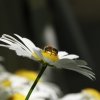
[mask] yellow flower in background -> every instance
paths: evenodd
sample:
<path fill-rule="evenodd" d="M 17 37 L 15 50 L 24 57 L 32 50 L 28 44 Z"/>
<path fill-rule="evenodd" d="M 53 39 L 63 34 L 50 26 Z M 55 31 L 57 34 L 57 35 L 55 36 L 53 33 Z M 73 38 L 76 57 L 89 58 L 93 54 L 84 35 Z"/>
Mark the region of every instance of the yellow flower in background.
<path fill-rule="evenodd" d="M 10 87 L 11 85 L 12 84 L 10 80 L 5 80 L 0 83 L 0 84 L 5 87 Z"/>
<path fill-rule="evenodd" d="M 19 93 L 17 93 L 13 94 L 12 96 L 10 96 L 8 100 L 25 100 L 25 96 Z"/>
<path fill-rule="evenodd" d="M 98 90 L 91 88 L 86 88 L 88 89 L 85 89 L 81 92 L 87 93 L 85 94 L 92 96 L 90 97 L 94 99 L 91 100 L 100 100 L 100 92 Z"/>
<path fill-rule="evenodd" d="M 92 69 L 88 67 L 86 62 L 82 60 L 78 60 L 79 56 L 74 54 L 69 54 L 65 51 L 59 51 L 53 47 L 52 46 L 48 46 L 43 49 L 41 49 L 38 47 L 36 47 L 34 43 L 28 39 L 27 38 L 23 38 L 20 36 L 16 34 L 13 35 L 17 38 L 15 38 L 9 35 L 5 34 L 4 33 L 0 39 L 0 41 L 4 42 L 5 43 L 7 44 L 0 44 L 0 46 L 6 47 L 10 49 L 15 51 L 19 57 L 20 56 L 27 57 L 31 59 L 42 63 L 42 64 L 46 64 L 47 66 L 54 67 L 62 69 L 62 68 L 72 70 L 82 74 L 86 76 L 91 79 L 95 79 L 95 75 L 94 74 L 91 70 Z"/>
<path fill-rule="evenodd" d="M 26 78 L 31 81 L 35 80 L 38 74 L 36 73 L 38 72 L 26 70 L 18 70 L 18 72 L 17 70 L 15 74 L 22 77 Z"/>

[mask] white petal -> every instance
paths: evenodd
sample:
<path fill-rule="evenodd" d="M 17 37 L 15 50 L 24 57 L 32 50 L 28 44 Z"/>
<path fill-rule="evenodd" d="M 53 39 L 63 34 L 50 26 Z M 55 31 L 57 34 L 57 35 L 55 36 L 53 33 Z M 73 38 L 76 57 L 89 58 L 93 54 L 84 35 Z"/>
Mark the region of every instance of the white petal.
<path fill-rule="evenodd" d="M 24 46 L 26 45 L 24 45 L 20 42 L 11 36 L 6 34 L 3 34 L 1 38 L 1 41 L 4 42 L 10 45 L 13 44 L 19 45 L 19 46 L 27 51 L 30 51 Z M 2 40 L 3 40 L 4 41 L 2 41 Z"/>
<path fill-rule="evenodd" d="M 40 49 L 36 49 L 38 50 L 34 50 L 34 51 L 41 60 L 45 60 L 43 59 L 42 50 Z"/>
<path fill-rule="evenodd" d="M 39 58 L 43 59 L 41 52 L 41 49 L 35 46 L 35 44 L 30 40 L 26 38 L 22 38 L 22 37 L 16 34 L 13 34 L 16 36 L 20 39 L 31 52 L 35 52 L 35 54 L 39 56 Z"/>
<path fill-rule="evenodd" d="M 68 53 L 64 51 L 59 51 L 58 54 L 59 59 L 67 55 L 68 55 Z"/>
<path fill-rule="evenodd" d="M 56 66 L 58 68 L 62 68 L 72 70 L 82 74 L 86 76 L 91 79 L 95 79 L 95 75 L 94 77 L 95 74 L 90 70 L 89 69 L 89 68 L 85 66 L 79 65 L 74 61 L 76 60 L 66 59 L 62 59 L 60 60 L 53 65 Z"/>
<path fill-rule="evenodd" d="M 31 52 L 33 52 L 33 49 L 36 48 L 35 44 L 32 43 L 32 41 L 26 38 L 22 38 L 22 37 L 16 34 L 13 34 L 16 36 L 20 39 Z"/>
<path fill-rule="evenodd" d="M 11 45 L 13 43 L 9 41 L 4 39 L 0 38 L 0 41 L 4 42 Z"/>
<path fill-rule="evenodd" d="M 15 38 L 9 35 L 6 34 L 2 35 L 2 37 L 0 38 L 0 41 L 1 41 L 7 44 L 7 45 L 4 44 L 0 44 L 0 46 L 6 47 L 8 48 L 15 51 L 17 53 L 17 55 L 19 55 L 19 56 L 27 57 L 35 60 L 38 60 L 36 58 L 32 56 L 32 54 L 35 51 L 33 50 L 33 52 L 32 52 L 32 49 L 30 50 L 31 49 L 26 46 L 26 45 L 28 45 L 27 43 L 30 43 L 27 39 L 24 39 L 24 40 L 27 40 L 28 42 L 26 42 L 26 45 L 15 39 Z M 39 52 L 38 50 L 37 52 Z M 23 42 L 23 41 L 22 41 Z M 32 44 L 32 43 L 31 44 Z"/>
<path fill-rule="evenodd" d="M 14 50 L 16 50 L 14 51 L 18 54 L 17 55 L 21 56 L 25 55 L 23 56 L 31 58 L 31 52 L 28 52 L 23 49 L 17 45 L 13 44 L 13 45 L 9 47 L 9 49 Z"/>
<path fill-rule="evenodd" d="M 82 60 L 75 60 L 75 62 L 79 65 L 88 65 L 86 61 Z"/>
<path fill-rule="evenodd" d="M 32 59 L 31 53 L 24 50 L 19 46 L 12 44 L 11 46 L 9 45 L 4 45 L 0 44 L 0 46 L 8 48 L 15 51 L 18 56 L 28 57 L 28 58 Z M 32 58 L 35 60 L 37 59 Z"/>
<path fill-rule="evenodd" d="M 60 58 L 61 59 L 76 59 L 80 57 L 78 55 L 70 54 L 71 55 L 67 55 Z"/>
<path fill-rule="evenodd" d="M 70 93 L 72 94 L 68 94 L 61 98 L 60 100 L 84 100 L 82 99 L 86 100 L 84 98 L 84 95 L 81 94 L 83 93 Z"/>
<path fill-rule="evenodd" d="M 49 64 L 52 65 L 55 63 L 53 61 L 48 58 L 43 56 L 44 63 L 45 62 Z"/>

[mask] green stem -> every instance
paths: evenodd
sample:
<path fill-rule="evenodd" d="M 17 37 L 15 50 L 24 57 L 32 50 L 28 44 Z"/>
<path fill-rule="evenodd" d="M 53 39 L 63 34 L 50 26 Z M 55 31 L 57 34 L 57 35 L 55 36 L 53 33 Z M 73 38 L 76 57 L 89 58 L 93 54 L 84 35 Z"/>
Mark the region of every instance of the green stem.
<path fill-rule="evenodd" d="M 30 89 L 25 99 L 25 100 L 29 100 L 29 98 L 31 94 L 38 82 L 41 77 L 47 66 L 47 64 L 43 64 L 42 67 L 42 68 L 39 73 L 36 79 Z"/>

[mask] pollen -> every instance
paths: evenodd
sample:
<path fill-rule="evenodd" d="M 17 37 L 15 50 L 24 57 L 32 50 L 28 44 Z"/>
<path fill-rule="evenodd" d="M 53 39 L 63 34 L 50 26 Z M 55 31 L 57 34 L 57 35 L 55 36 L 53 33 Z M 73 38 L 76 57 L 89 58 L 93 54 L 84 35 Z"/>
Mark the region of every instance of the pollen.
<path fill-rule="evenodd" d="M 46 46 L 48 47 L 45 47 L 42 53 L 43 56 L 48 59 L 54 62 L 56 62 L 58 59 L 58 50 L 50 46 Z"/>

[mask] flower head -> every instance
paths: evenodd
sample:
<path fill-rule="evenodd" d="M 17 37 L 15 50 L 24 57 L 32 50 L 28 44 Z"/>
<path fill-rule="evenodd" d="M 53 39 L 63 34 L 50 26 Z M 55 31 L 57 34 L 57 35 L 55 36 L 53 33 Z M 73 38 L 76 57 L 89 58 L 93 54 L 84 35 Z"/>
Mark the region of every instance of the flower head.
<path fill-rule="evenodd" d="M 25 69 L 16 71 L 16 75 L 26 78 L 31 81 L 35 80 L 37 75 L 38 75 L 37 72 L 28 70 L 23 70 Z"/>
<path fill-rule="evenodd" d="M 13 37 L 9 35 L 5 34 L 4 33 L 0 39 L 0 41 L 4 42 L 5 43 L 7 44 L 0 44 L 0 46 L 2 46 L 10 49 L 15 51 L 19 57 L 20 56 L 27 57 L 36 61 L 38 61 L 42 63 L 46 63 L 49 66 L 58 68 L 62 68 L 72 70 L 82 74 L 90 78 L 91 79 L 95 78 L 95 76 L 93 72 L 92 72 L 90 67 L 88 67 L 86 62 L 83 60 L 78 60 L 79 56 L 74 54 L 69 54 L 65 51 L 59 51 L 53 47 L 51 46 L 47 46 L 43 49 L 38 48 L 40 47 L 35 46 L 35 44 L 33 42 L 26 38 L 22 38 L 22 37 L 16 34 L 14 34 L 16 38 Z"/>
<path fill-rule="evenodd" d="M 96 100 L 100 100 L 100 94 L 98 90 L 91 88 L 86 88 L 88 89 L 84 89 L 82 92 L 83 94 L 87 96 L 91 99 Z"/>

